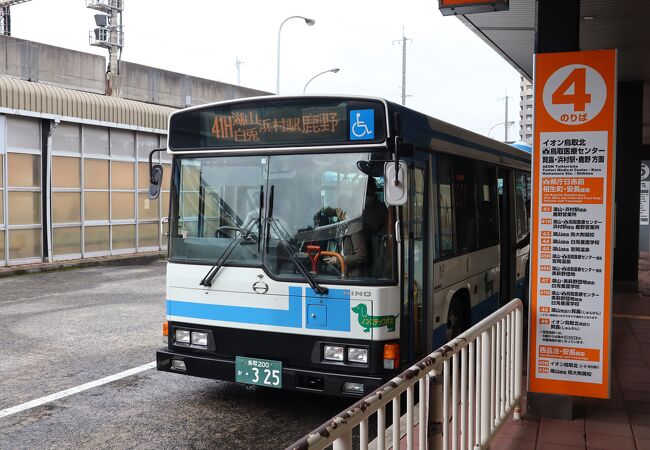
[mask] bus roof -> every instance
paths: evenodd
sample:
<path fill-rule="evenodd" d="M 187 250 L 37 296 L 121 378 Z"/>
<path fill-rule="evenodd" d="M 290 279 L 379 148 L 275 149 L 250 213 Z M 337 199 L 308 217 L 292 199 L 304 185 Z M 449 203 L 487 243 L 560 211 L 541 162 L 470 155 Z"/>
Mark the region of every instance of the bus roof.
<path fill-rule="evenodd" d="M 402 137 L 404 141 L 412 143 L 418 148 L 425 148 L 432 151 L 440 151 L 511 166 L 516 166 L 525 170 L 530 170 L 531 154 L 520 149 L 449 123 L 421 113 L 401 105 L 386 101 L 389 117 L 398 112 L 402 117 Z"/>

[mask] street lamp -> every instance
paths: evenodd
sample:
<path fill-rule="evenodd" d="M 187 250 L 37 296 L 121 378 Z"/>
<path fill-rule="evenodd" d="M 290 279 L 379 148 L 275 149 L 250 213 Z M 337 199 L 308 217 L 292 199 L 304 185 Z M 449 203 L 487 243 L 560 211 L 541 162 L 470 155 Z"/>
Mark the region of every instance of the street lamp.
<path fill-rule="evenodd" d="M 490 137 L 490 133 L 491 133 L 493 129 L 501 125 L 505 125 L 507 127 L 515 124 L 515 122 L 513 121 L 510 121 L 506 122 L 501 122 L 496 124 L 490 128 L 488 132 L 487 137 Z"/>
<path fill-rule="evenodd" d="M 276 94 L 279 94 L 280 88 L 280 45 L 281 33 L 282 27 L 288 20 L 296 18 L 303 19 L 308 26 L 312 26 L 315 24 L 315 20 L 301 16 L 291 16 L 287 18 L 281 23 L 278 31 L 277 46 L 276 82 Z"/>
<path fill-rule="evenodd" d="M 327 70 L 319 73 L 312 77 L 305 85 L 303 91 L 303 95 L 306 91 L 306 89 L 310 82 L 321 75 L 331 72 L 333 73 L 337 73 L 341 70 L 338 68 L 332 68 L 334 69 Z"/>

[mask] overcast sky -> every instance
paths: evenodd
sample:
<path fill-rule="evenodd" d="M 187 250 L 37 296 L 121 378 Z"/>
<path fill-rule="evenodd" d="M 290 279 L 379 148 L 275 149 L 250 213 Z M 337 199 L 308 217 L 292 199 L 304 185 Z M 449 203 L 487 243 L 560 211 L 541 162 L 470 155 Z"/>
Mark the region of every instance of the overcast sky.
<path fill-rule="evenodd" d="M 241 85 L 271 92 L 275 92 L 277 37 L 279 25 L 288 16 L 299 15 L 315 19 L 316 24 L 310 28 L 300 19 L 289 20 L 282 29 L 281 58 L 281 94 L 301 93 L 308 80 L 317 73 L 339 67 L 341 72 L 323 74 L 310 84 L 307 92 L 380 96 L 401 103 L 402 49 L 400 43 L 403 27 L 407 39 L 406 106 L 485 135 L 493 125 L 504 122 L 506 88 L 510 97 L 509 120 L 517 121 L 510 129 L 510 140 L 518 140 L 519 74 L 457 19 L 440 15 L 437 0 L 337 0 L 319 1 L 279 0 L 243 0 L 228 2 L 221 0 L 126 0 L 123 17 L 125 41 L 123 59 L 129 61 L 229 83 L 237 84 L 236 58 L 242 61 L 240 76 Z M 34 0 L 11 8 L 12 36 L 106 56 L 108 51 L 88 45 L 88 31 L 94 27 L 93 11 L 85 7 L 85 0 Z M 501 125 L 494 128 L 490 137 L 503 140 L 505 128 Z"/>

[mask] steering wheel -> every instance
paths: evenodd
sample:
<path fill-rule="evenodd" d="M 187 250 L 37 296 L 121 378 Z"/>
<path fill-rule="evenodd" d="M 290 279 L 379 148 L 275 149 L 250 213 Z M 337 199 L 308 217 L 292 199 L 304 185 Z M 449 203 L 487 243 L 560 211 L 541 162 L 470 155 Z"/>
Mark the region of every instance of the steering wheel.
<path fill-rule="evenodd" d="M 243 238 L 247 238 L 251 236 L 251 230 L 249 230 L 236 226 L 219 226 L 215 231 L 215 237 L 220 238 L 220 234 L 224 234 L 221 232 L 225 230 L 230 231 L 235 231 L 240 233 L 245 237 Z"/>
<path fill-rule="evenodd" d="M 343 278 L 347 277 L 347 273 L 346 266 L 343 256 L 339 252 L 329 251 L 322 251 L 319 246 L 308 246 L 308 253 L 312 262 L 312 271 L 317 274 L 317 269 L 318 263 L 321 257 L 326 256 L 330 256 L 335 257 L 339 265 L 340 273 Z"/>
<path fill-rule="evenodd" d="M 318 262 L 318 259 L 322 256 L 331 256 L 335 257 L 339 265 L 340 272 L 342 277 L 347 277 L 347 268 L 343 257 L 339 252 L 329 251 L 321 251 L 319 255 L 318 254 L 316 258 Z"/>

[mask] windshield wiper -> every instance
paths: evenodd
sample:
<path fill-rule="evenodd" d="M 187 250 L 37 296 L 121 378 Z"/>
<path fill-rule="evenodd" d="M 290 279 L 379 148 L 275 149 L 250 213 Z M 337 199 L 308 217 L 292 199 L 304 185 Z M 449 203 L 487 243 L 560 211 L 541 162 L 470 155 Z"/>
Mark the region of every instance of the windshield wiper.
<path fill-rule="evenodd" d="M 259 225 L 258 226 L 257 245 L 257 249 L 258 253 L 260 252 L 261 248 L 260 248 L 262 236 L 262 228 L 261 224 L 262 212 L 264 205 L 264 189 L 263 185 L 260 185 L 259 198 L 259 204 L 258 202 L 259 207 L 258 212 L 258 221 Z"/>
<path fill-rule="evenodd" d="M 251 237 L 251 231 L 254 225 L 260 223 L 259 217 L 250 222 L 247 228 L 243 228 L 226 226 L 219 228 L 224 229 L 237 230 L 240 234 L 231 241 L 217 261 L 201 281 L 200 285 L 208 287 L 211 286 L 213 279 L 234 251 L 238 244 L 242 242 L 242 240 L 247 239 Z"/>
<path fill-rule="evenodd" d="M 272 218 L 267 218 L 267 222 L 269 229 L 275 231 L 280 241 L 280 244 L 287 253 L 299 272 L 308 283 L 311 288 L 319 295 L 327 295 L 329 291 L 326 287 L 320 286 L 313 276 L 305 267 L 299 259 L 293 249 L 289 239 L 287 239 L 288 234 L 278 222 Z M 254 219 L 247 229 L 242 229 L 242 232 L 237 238 L 233 239 L 221 256 L 215 264 L 201 281 L 199 285 L 210 287 L 214 278 L 233 252 L 237 246 L 242 240 L 250 237 L 254 225 L 259 223 L 261 228 L 261 223 L 259 219 Z M 227 227 L 233 229 L 237 227 Z"/>
<path fill-rule="evenodd" d="M 296 254 L 296 253 L 291 246 L 291 238 L 280 222 L 272 217 L 273 211 L 273 186 L 271 186 L 271 198 L 269 201 L 269 216 L 267 219 L 267 230 L 270 230 L 267 234 L 267 243 L 269 238 L 271 229 L 277 234 L 283 249 L 287 252 L 291 261 L 296 267 L 298 271 L 307 282 L 312 289 L 319 295 L 327 295 L 329 289 L 320 285 L 316 280 L 309 270 L 307 270 Z"/>
<path fill-rule="evenodd" d="M 257 242 L 259 250 L 261 239 L 261 232 L 263 226 L 266 234 L 266 246 L 267 250 L 272 229 L 276 233 L 280 241 L 280 244 L 286 252 L 298 271 L 308 283 L 311 288 L 319 295 L 327 295 L 329 291 L 326 287 L 320 286 L 311 273 L 305 268 L 304 264 L 300 261 L 292 247 L 290 235 L 284 228 L 281 223 L 272 217 L 273 211 L 274 186 L 271 186 L 269 199 L 268 218 L 260 220 L 261 213 L 263 206 L 263 186 L 260 186 L 260 197 L 259 216 L 250 223 L 246 228 L 232 227 L 223 227 L 223 228 L 240 230 L 241 231 L 238 237 L 232 240 L 215 264 L 209 271 L 201 281 L 199 285 L 210 287 L 214 278 L 233 252 L 239 243 L 244 239 L 251 238 L 251 232 L 255 224 L 258 224 Z"/>
<path fill-rule="evenodd" d="M 263 185 L 260 185 L 258 217 L 250 222 L 248 225 L 244 224 L 246 228 L 227 226 L 218 227 L 217 231 L 221 229 L 235 230 L 239 233 L 237 237 L 231 241 L 215 264 L 212 267 L 201 281 L 199 285 L 210 287 L 214 278 L 233 252 L 237 245 L 245 239 L 251 238 L 251 231 L 254 225 L 258 223 L 258 233 L 257 240 L 258 254 L 260 250 L 260 241 L 261 237 L 260 233 L 261 227 L 261 214 L 263 206 Z"/>

